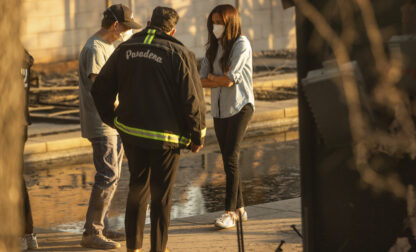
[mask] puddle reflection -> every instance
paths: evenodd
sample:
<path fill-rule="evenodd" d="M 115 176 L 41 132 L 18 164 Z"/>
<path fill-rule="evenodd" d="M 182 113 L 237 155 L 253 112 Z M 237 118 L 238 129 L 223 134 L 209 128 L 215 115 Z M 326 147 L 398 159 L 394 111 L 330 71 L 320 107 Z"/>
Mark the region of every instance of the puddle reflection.
<path fill-rule="evenodd" d="M 35 227 L 46 228 L 75 233 L 82 233 L 87 208 L 95 173 L 94 167 L 90 161 L 82 164 L 50 168 L 38 167 L 31 169 L 25 175 L 29 192 Z M 300 196 L 300 178 L 298 150 L 298 141 L 283 142 L 280 134 L 271 137 L 247 140 L 243 144 L 240 157 L 241 171 L 245 201 L 245 205 L 252 205 L 292 198 Z M 182 156 L 173 194 L 173 204 L 171 214 L 172 219 L 198 215 L 224 209 L 225 191 L 225 176 L 219 151 L 214 147 L 200 154 L 186 154 Z M 117 229 L 124 229 L 124 212 L 127 198 L 129 173 L 126 162 L 123 166 L 121 179 L 110 210 L 110 225 Z M 146 220 L 149 222 L 149 215 Z"/>

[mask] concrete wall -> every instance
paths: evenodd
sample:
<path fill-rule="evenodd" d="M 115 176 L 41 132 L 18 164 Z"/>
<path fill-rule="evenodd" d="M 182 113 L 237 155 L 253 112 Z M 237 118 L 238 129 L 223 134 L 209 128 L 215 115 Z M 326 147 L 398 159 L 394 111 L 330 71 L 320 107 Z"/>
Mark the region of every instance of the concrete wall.
<path fill-rule="evenodd" d="M 25 16 L 22 34 L 22 42 L 34 56 L 37 62 L 52 62 L 76 59 L 81 49 L 88 37 L 99 29 L 102 13 L 105 9 L 105 0 L 24 0 Z M 295 33 L 295 18 L 293 9 L 283 10 L 280 0 L 240 0 L 240 9 L 243 27 L 243 32 L 251 40 L 254 51 L 285 49 L 292 49 L 296 48 Z M 176 37 L 196 53 L 197 57 L 202 57 L 204 53 L 207 34 L 206 27 L 206 19 L 210 11 L 218 4 L 226 3 L 236 5 L 236 0 L 221 1 L 215 0 L 113 0 L 112 3 L 123 3 L 133 8 L 135 18 L 143 25 L 150 19 L 153 8 L 160 5 L 175 8 L 181 17 L 177 28 L 178 31 Z"/>

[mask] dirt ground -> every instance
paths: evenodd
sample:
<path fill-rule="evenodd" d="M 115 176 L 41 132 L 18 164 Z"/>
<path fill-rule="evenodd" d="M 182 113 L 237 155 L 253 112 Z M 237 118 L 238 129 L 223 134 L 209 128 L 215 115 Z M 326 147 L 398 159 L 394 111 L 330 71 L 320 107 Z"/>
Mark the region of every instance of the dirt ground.
<path fill-rule="evenodd" d="M 297 87 L 276 87 L 278 88 L 268 89 L 254 89 L 255 100 L 259 100 L 272 101 L 283 100 L 292 99 L 297 97 Z"/>
<path fill-rule="evenodd" d="M 78 90 L 56 91 L 35 91 L 40 87 L 52 88 L 55 87 L 78 87 L 78 60 L 72 61 L 61 62 L 46 64 L 35 64 L 32 68 L 31 82 L 32 92 L 30 96 L 30 103 L 33 107 L 39 104 L 59 104 L 77 106 L 78 102 Z M 260 52 L 254 54 L 253 58 L 254 82 L 257 77 L 271 76 L 275 76 L 286 73 L 296 72 L 296 54 L 291 51 L 284 50 L 280 51 Z M 254 91 L 256 99 L 270 101 L 291 99 L 297 97 L 297 87 L 287 87 L 269 88 L 265 89 L 257 86 Z"/>

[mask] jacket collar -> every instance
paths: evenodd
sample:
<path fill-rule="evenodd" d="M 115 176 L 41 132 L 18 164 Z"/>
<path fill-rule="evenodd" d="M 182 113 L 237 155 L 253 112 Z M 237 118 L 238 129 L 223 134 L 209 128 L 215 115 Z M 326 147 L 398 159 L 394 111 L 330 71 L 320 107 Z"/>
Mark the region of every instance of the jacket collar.
<path fill-rule="evenodd" d="M 147 36 L 148 32 L 148 30 L 152 29 L 156 30 L 155 35 L 157 37 L 162 39 L 171 41 L 171 42 L 179 44 L 183 46 L 184 46 L 182 42 L 181 42 L 175 38 L 167 34 L 160 29 L 155 27 L 149 26 L 147 27 L 141 31 L 133 35 L 134 38 L 145 36 Z"/>

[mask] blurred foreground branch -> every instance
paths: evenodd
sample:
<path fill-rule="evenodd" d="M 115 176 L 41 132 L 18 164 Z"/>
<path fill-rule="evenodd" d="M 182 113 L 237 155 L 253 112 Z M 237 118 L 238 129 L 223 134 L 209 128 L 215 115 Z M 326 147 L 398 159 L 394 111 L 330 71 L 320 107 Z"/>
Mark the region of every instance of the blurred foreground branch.
<path fill-rule="evenodd" d="M 329 46 L 337 63 L 338 67 L 352 61 L 348 50 L 354 41 L 355 22 L 353 13 L 354 7 L 360 11 L 363 21 L 366 33 L 370 42 L 370 48 L 376 64 L 377 80 L 372 94 L 376 105 L 382 107 L 387 111 L 394 111 L 394 118 L 390 128 L 375 130 L 363 113 L 360 98 L 357 82 L 352 75 L 342 72 L 342 87 L 349 113 L 349 119 L 351 132 L 354 144 L 355 166 L 363 181 L 377 191 L 389 191 L 398 197 L 405 198 L 407 191 L 406 187 L 396 175 L 384 176 L 377 172 L 377 167 L 373 167 L 370 160 L 374 154 L 385 153 L 398 159 L 407 154 L 414 158 L 416 154 L 415 126 L 412 118 L 408 99 L 403 92 L 398 89 L 396 84 L 402 76 L 403 64 L 401 57 L 393 53 L 388 57 L 384 48 L 384 42 L 377 22 L 372 4 L 369 0 L 360 0 L 350 1 L 338 0 L 337 4 L 340 12 L 343 31 L 338 35 L 323 14 L 307 0 L 293 0 L 300 12 L 311 22 L 318 33 Z"/>

